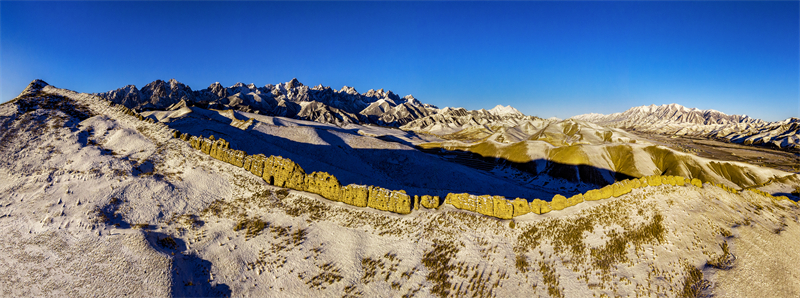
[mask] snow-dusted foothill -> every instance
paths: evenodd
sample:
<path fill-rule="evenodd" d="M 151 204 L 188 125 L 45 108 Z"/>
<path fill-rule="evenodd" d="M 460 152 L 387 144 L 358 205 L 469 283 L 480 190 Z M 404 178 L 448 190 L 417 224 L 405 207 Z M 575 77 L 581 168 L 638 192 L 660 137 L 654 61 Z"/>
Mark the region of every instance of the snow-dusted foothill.
<path fill-rule="evenodd" d="M 360 124 L 337 125 L 237 111 L 214 110 L 188 105 L 169 110 L 143 112 L 121 106 L 97 96 L 60 89 L 35 80 L 18 98 L 0 106 L 0 297 L 185 297 L 644 297 L 748 297 L 759 296 L 792 297 L 800 296 L 800 253 L 800 207 L 779 195 L 798 182 L 784 177 L 750 189 L 663 174 L 622 181 L 591 191 L 580 189 L 572 195 L 554 195 L 559 188 L 540 191 L 535 200 L 510 200 L 510 205 L 494 205 L 502 191 L 534 192 L 525 184 L 489 171 L 467 167 L 442 157 L 419 152 L 415 145 L 449 141 L 438 136 Z M 320 172 L 332 173 L 341 184 L 368 184 L 422 193 L 449 185 L 445 192 L 478 194 L 450 198 L 449 203 L 439 204 L 447 197 L 421 196 L 410 214 L 381 211 L 363 204 L 325 199 L 331 177 Z M 246 159 L 250 156 L 283 156 L 302 166 L 307 175 L 306 191 L 278 187 L 253 172 L 254 158 Z M 216 151 L 193 148 L 190 135 L 219 140 Z M 491 200 L 492 214 L 512 212 L 513 220 L 487 216 Z M 533 142 L 573 142 L 574 135 Z M 602 144 L 556 145 L 570 147 L 629 143 L 602 140 Z"/>

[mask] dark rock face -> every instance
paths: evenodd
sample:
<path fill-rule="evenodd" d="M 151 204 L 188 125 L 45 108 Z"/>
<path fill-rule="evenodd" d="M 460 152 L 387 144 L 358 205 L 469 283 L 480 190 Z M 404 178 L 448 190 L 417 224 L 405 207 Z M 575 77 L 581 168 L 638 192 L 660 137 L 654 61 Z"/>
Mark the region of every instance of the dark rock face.
<path fill-rule="evenodd" d="M 410 95 L 402 98 L 391 91 L 377 90 L 370 90 L 360 95 L 354 88 L 346 86 L 339 90 L 320 85 L 310 88 L 295 78 L 288 82 L 275 85 L 270 84 L 260 87 L 239 83 L 227 88 L 218 83 L 211 84 L 208 88 L 194 91 L 189 87 L 173 79 L 167 81 L 157 80 L 146 85 L 140 89 L 132 85 L 97 95 L 114 102 L 136 110 L 161 110 L 183 106 L 200 106 L 205 108 L 226 109 L 233 109 L 264 114 L 343 125 L 349 123 L 373 124 L 396 127 L 437 112 L 438 108 L 432 105 L 422 103 Z"/>

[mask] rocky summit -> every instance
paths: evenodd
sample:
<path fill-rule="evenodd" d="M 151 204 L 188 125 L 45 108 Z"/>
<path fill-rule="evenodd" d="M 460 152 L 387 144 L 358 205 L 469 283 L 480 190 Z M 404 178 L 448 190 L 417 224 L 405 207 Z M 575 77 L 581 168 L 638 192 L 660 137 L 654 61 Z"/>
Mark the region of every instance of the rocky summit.
<path fill-rule="evenodd" d="M 164 110 L 186 105 L 215 109 L 231 109 L 268 115 L 315 121 L 340 125 L 351 123 L 366 124 L 374 124 L 386 126 L 399 126 L 418 118 L 432 114 L 437 110 L 436 106 L 421 103 L 410 95 L 401 97 L 391 91 L 377 90 L 371 89 L 361 95 L 352 87 L 345 86 L 339 90 L 320 85 L 310 88 L 295 79 L 275 85 L 271 84 L 260 87 L 250 84 L 237 83 L 227 89 L 217 82 L 204 89 L 194 91 L 189 87 L 173 79 L 167 81 L 157 80 L 144 86 L 140 89 L 132 85 L 96 95 L 135 110 Z"/>

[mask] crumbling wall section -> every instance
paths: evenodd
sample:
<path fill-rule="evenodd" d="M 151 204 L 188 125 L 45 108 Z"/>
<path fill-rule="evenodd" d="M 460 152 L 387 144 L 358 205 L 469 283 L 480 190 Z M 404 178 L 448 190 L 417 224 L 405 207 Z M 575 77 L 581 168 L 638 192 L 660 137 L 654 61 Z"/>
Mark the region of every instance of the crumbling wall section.
<path fill-rule="evenodd" d="M 230 143 L 223 139 L 205 138 L 175 131 L 172 136 L 188 142 L 190 146 L 220 160 L 242 168 L 265 180 L 269 184 L 317 194 L 327 199 L 359 207 L 368 207 L 379 210 L 407 214 L 422 207 L 429 209 L 438 209 L 440 200 L 438 196 L 423 195 L 411 197 L 403 190 L 390 190 L 375 186 L 368 186 L 351 184 L 343 187 L 336 177 L 325 172 L 315 172 L 309 175 L 296 163 L 280 156 L 250 155 L 240 150 L 230 149 Z M 511 200 L 501 196 L 482 195 L 478 196 L 465 193 L 449 193 L 443 202 L 456 208 L 502 219 L 508 219 L 530 213 L 544 214 L 554 210 L 562 210 L 586 201 L 596 201 L 625 195 L 638 188 L 666 185 L 703 187 L 703 182 L 695 177 L 691 179 L 678 176 L 655 175 L 621 181 L 598 189 L 592 189 L 583 194 L 577 194 L 568 198 L 557 193 L 549 202 L 538 198 L 528 202 L 524 197 Z M 752 192 L 778 200 L 789 200 L 784 196 L 776 197 L 756 189 L 747 189 Z M 740 191 L 721 184 L 711 183 L 731 193 L 737 193 Z"/>
<path fill-rule="evenodd" d="M 368 201 L 367 206 L 375 209 L 403 214 L 407 214 L 411 212 L 411 200 L 410 196 L 406 194 L 404 190 L 390 190 L 375 186 L 370 186 L 369 189 Z"/>
<path fill-rule="evenodd" d="M 304 176 L 306 179 L 305 184 L 308 192 L 314 193 L 331 200 L 336 201 L 341 201 L 342 188 L 337 178 L 325 172 L 313 172 L 312 174 Z"/>
<path fill-rule="evenodd" d="M 351 184 L 341 188 L 341 202 L 350 205 L 360 207 L 366 207 L 368 204 L 369 193 L 369 189 L 367 186 Z"/>
<path fill-rule="evenodd" d="M 431 209 L 435 209 L 439 208 L 439 203 L 440 198 L 437 196 L 423 195 L 420 199 L 420 203 L 424 208 Z"/>
<path fill-rule="evenodd" d="M 513 217 L 514 217 L 527 214 L 531 212 L 531 208 L 529 203 L 526 199 L 522 198 L 517 198 L 510 203 L 513 205 Z"/>

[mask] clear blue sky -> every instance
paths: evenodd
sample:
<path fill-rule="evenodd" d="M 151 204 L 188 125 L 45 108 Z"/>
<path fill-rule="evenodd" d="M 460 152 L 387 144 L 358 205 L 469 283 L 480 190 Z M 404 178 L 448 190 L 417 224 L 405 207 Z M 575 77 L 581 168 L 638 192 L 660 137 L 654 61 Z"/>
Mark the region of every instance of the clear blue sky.
<path fill-rule="evenodd" d="M 360 92 L 383 88 L 443 107 L 454 106 L 476 109 L 510 104 L 528 115 L 567 117 L 587 112 L 610 113 L 640 105 L 678 103 L 692 108 L 715 109 L 731 114 L 745 114 L 771 121 L 800 116 L 800 2 L 558 2 L 162 2 L 0 2 L 0 102 L 14 98 L 32 79 L 40 78 L 55 86 L 83 92 L 103 92 L 131 84 L 142 86 L 154 80 L 175 78 L 196 90 L 218 81 L 227 86 L 240 81 L 260 86 L 288 81 L 295 76 L 306 85 L 353 86 Z"/>

